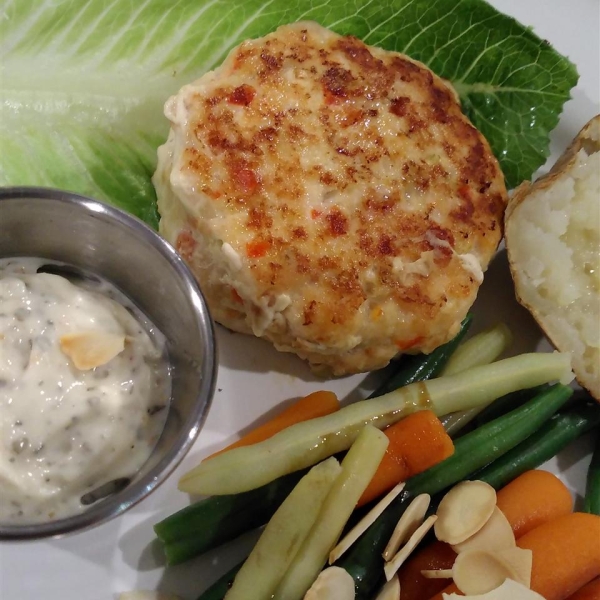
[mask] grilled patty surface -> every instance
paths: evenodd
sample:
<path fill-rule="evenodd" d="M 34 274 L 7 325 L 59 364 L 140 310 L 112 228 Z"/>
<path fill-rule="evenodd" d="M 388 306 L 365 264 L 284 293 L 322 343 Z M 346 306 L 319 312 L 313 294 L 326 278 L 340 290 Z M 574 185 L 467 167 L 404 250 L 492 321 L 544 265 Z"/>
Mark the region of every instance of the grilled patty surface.
<path fill-rule="evenodd" d="M 295 352 L 316 367 L 339 375 L 382 367 L 399 352 L 428 352 L 453 337 L 475 297 L 484 272 L 502 236 L 501 223 L 507 199 L 503 176 L 486 140 L 463 114 L 453 89 L 424 65 L 404 55 L 368 46 L 354 37 L 343 37 L 310 21 L 283 26 L 261 39 L 246 41 L 232 51 L 221 67 L 184 88 L 167 102 L 164 110 L 172 125 L 167 143 L 159 149 L 159 164 L 155 177 L 163 235 L 177 248 L 196 274 L 216 320 L 229 328 L 267 338 L 281 350 Z"/>

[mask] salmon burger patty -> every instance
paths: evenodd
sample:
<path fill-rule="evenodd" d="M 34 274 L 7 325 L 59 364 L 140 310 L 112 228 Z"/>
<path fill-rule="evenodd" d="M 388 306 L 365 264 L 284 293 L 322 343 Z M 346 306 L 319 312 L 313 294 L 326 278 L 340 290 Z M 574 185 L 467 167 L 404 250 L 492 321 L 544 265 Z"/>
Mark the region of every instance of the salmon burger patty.
<path fill-rule="evenodd" d="M 400 352 L 430 352 L 453 337 L 475 298 L 485 270 L 502 236 L 501 225 L 507 199 L 503 176 L 486 140 L 463 114 L 453 89 L 424 65 L 404 55 L 368 46 L 354 37 L 343 37 L 310 21 L 283 26 L 261 39 L 245 41 L 233 50 L 221 66 L 183 89 L 165 103 L 165 114 L 172 124 L 168 140 L 159 150 L 159 164 L 153 180 L 157 190 L 161 234 L 176 247 L 196 275 L 216 321 L 231 329 L 269 339 L 279 350 L 296 353 L 317 370 L 339 375 L 381 368 Z"/>

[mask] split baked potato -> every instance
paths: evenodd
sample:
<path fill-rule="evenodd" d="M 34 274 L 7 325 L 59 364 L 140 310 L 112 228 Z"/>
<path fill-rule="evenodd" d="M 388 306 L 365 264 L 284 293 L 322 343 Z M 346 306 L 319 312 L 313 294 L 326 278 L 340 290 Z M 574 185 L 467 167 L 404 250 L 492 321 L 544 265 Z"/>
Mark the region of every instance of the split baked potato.
<path fill-rule="evenodd" d="M 557 348 L 571 353 L 573 368 L 578 380 L 596 399 L 600 400 L 600 114 L 586 124 L 548 174 L 533 183 L 525 182 L 515 190 L 505 214 L 505 239 L 511 271 L 518 301 L 528 309 Z"/>

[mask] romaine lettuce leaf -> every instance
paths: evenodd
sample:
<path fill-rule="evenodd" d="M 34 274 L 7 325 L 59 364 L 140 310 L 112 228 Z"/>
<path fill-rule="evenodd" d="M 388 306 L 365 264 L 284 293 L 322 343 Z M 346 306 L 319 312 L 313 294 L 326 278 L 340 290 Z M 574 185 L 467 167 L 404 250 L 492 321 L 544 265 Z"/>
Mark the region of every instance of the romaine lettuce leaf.
<path fill-rule="evenodd" d="M 264 35 L 281 24 L 310 18 L 342 34 L 353 34 L 367 43 L 406 53 L 430 66 L 434 71 L 452 82 L 461 96 L 465 112 L 489 140 L 501 164 L 510 187 L 531 176 L 548 155 L 549 136 L 578 77 L 574 66 L 526 28 L 481 0 L 319 0 L 105 0 L 0 0 L 0 185 L 44 185 L 72 190 L 117 204 L 156 226 L 155 194 L 150 179 L 155 166 L 157 146 L 164 140 L 169 127 L 161 112 L 165 99 L 182 85 L 218 65 L 230 49 L 244 39 Z"/>

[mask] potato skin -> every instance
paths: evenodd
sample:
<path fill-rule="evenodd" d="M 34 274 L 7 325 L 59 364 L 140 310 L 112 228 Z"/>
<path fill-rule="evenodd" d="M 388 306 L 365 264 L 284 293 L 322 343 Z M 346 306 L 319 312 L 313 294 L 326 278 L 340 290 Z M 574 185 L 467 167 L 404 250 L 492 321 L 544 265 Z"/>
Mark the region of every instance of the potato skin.
<path fill-rule="evenodd" d="M 582 148 L 587 150 L 588 154 L 600 151 L 600 140 L 599 136 L 600 124 L 600 115 L 597 115 L 587 122 L 558 159 L 547 174 L 539 178 L 534 182 L 526 181 L 522 182 L 514 191 L 509 200 L 505 215 L 505 224 L 507 224 L 517 206 L 527 199 L 528 195 L 537 190 L 543 190 L 551 187 L 560 176 L 572 168 L 577 154 Z"/>
<path fill-rule="evenodd" d="M 589 372 L 595 367 L 581 356 L 581 348 L 576 348 L 569 336 L 565 336 L 565 328 L 557 326 L 557 322 L 569 320 L 557 309 L 556 314 L 547 314 L 538 299 L 532 298 L 530 281 L 524 271 L 522 262 L 524 257 L 518 247 L 518 229 L 521 225 L 522 214 L 519 209 L 530 203 L 539 203 L 544 194 L 549 193 L 567 177 L 571 177 L 579 161 L 580 151 L 584 150 L 588 157 L 600 152 L 600 115 L 596 115 L 586 124 L 559 158 L 548 173 L 532 183 L 527 181 L 522 183 L 514 192 L 510 199 L 505 215 L 505 239 L 511 273 L 515 284 L 516 300 L 530 312 L 553 345 L 560 351 L 571 352 L 573 359 L 573 368 L 580 385 L 588 390 L 595 399 L 600 401 L 600 366 L 596 365 L 594 374 Z M 579 345 L 585 349 L 590 348 L 580 334 Z M 600 295 L 596 295 L 596 304 L 600 306 Z M 590 222 L 594 223 L 594 214 L 589 214 Z M 596 230 L 600 230 L 600 221 L 596 225 Z M 595 341 L 600 344 L 600 339 Z"/>

